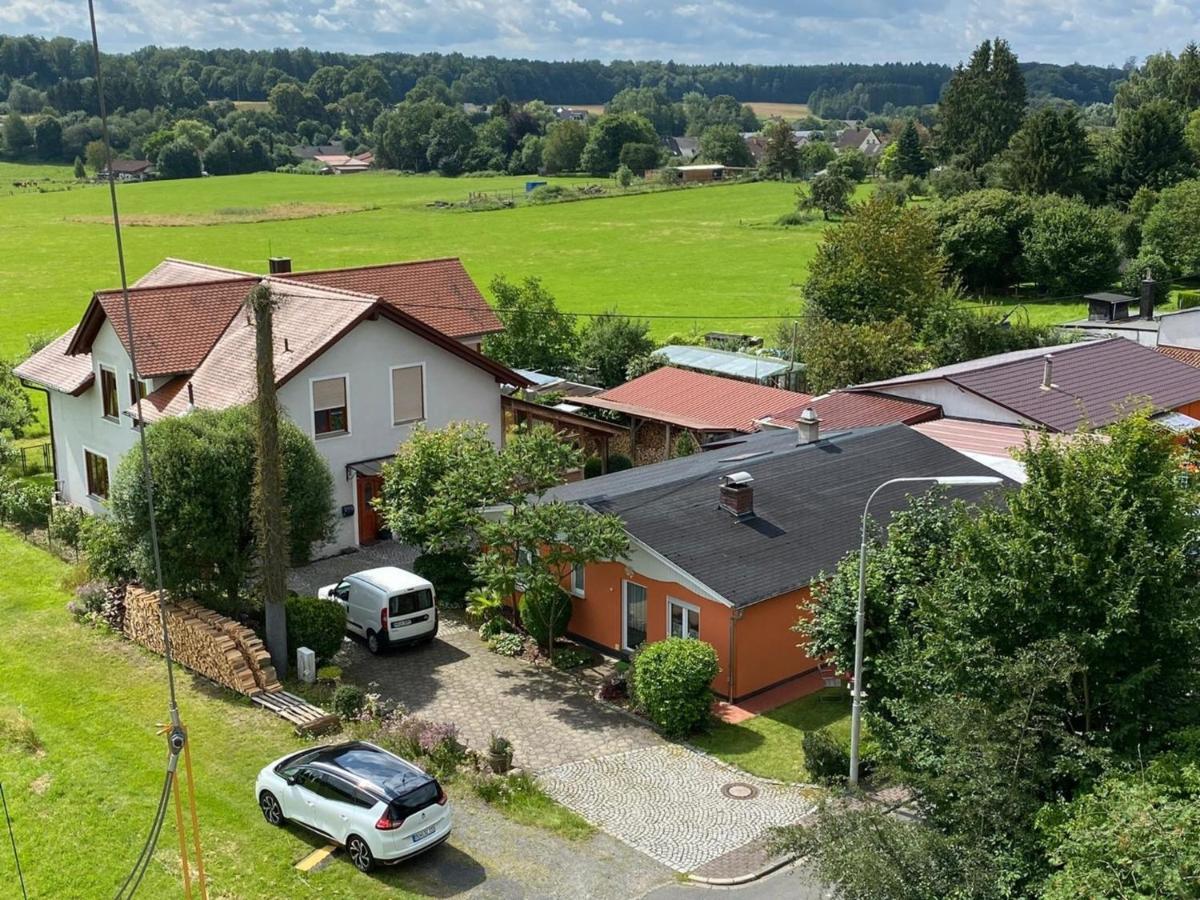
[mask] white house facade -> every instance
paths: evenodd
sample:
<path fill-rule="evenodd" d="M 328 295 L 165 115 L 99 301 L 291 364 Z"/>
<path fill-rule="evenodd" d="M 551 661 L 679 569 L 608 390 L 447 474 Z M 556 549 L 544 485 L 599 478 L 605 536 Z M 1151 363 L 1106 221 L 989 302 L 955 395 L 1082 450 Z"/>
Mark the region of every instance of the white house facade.
<path fill-rule="evenodd" d="M 255 329 L 244 300 L 254 286 L 267 285 L 276 301 L 274 323 L 276 378 L 280 410 L 310 437 L 328 465 L 334 484 L 335 535 L 320 555 L 387 537 L 371 503 L 381 488 L 380 468 L 419 423 L 437 429 L 457 420 L 483 423 L 498 444 L 502 435 L 502 385 L 526 385 L 526 379 L 478 352 L 481 335 L 498 330 L 500 325 L 456 259 L 369 268 L 362 282 L 377 293 L 347 289 L 358 270 L 258 276 L 167 260 L 129 291 L 141 380 L 142 416 L 147 425 L 200 408 L 221 409 L 254 401 Z M 48 400 L 59 499 L 104 515 L 118 464 L 138 444 L 137 392 L 117 292 L 97 293 L 79 325 L 16 367 L 25 384 L 45 390 Z"/>

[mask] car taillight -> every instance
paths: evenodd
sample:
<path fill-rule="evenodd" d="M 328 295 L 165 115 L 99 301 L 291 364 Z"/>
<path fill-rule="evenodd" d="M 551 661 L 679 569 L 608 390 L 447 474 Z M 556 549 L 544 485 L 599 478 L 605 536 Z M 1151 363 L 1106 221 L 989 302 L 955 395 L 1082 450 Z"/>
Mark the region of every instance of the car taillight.
<path fill-rule="evenodd" d="M 385 812 L 375 824 L 375 829 L 383 831 L 399 829 L 403 824 L 405 818 L 392 818 L 390 812 Z"/>
<path fill-rule="evenodd" d="M 386 607 L 381 610 L 380 619 L 380 624 L 381 630 L 385 632 L 388 630 L 389 620 L 389 612 Z"/>
<path fill-rule="evenodd" d="M 445 805 L 448 799 L 443 787 L 439 784 L 438 790 L 438 794 L 435 802 L 439 805 Z"/>

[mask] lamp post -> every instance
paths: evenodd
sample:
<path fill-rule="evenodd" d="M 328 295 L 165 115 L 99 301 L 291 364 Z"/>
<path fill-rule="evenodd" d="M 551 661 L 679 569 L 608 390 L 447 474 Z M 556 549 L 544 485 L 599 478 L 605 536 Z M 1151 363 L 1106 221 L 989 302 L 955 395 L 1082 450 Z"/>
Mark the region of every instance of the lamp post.
<path fill-rule="evenodd" d="M 867 499 L 862 516 L 859 568 L 859 584 L 856 623 L 855 652 L 853 684 L 849 786 L 853 788 L 858 786 L 861 716 L 863 689 L 863 669 L 866 593 L 867 529 L 869 507 L 872 501 L 881 490 L 895 484 L 928 482 L 949 486 L 979 486 L 1000 484 L 1003 480 L 997 476 L 918 476 L 914 477 L 900 477 L 887 480 L 875 488 Z"/>

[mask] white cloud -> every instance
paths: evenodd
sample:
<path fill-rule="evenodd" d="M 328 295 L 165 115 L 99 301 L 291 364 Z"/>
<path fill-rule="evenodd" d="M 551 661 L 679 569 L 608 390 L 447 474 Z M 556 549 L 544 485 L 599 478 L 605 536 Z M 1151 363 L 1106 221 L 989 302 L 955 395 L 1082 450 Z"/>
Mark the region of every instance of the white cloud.
<path fill-rule="evenodd" d="M 690 62 L 731 61 L 769 63 L 917 61 L 958 62 L 982 37 L 1005 36 L 1023 60 L 1110 64 L 1165 49 L 1177 50 L 1200 29 L 1200 4 L 1192 0 L 808 0 L 708 0 L 432 0 L 98 0 L 97 17 L 105 50 L 129 50 L 145 44 L 264 48 L 298 46 L 355 52 L 430 51 L 526 56 L 536 58 L 656 58 Z M 86 13 L 74 0 L 3 0 L 0 4 L 0 32 L 87 37 Z M 621 27 L 618 40 L 609 26 Z"/>

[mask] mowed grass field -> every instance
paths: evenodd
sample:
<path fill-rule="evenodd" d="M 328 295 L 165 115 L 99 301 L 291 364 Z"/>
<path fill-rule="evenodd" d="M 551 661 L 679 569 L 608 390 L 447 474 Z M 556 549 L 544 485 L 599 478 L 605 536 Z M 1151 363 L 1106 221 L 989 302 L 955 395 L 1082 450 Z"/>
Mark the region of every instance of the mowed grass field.
<path fill-rule="evenodd" d="M 117 194 L 126 221 L 171 221 L 171 226 L 130 225 L 123 230 L 128 270 L 132 281 L 169 255 L 261 273 L 270 255 L 290 256 L 297 270 L 458 255 L 484 292 L 493 276 L 540 276 L 565 311 L 588 313 L 614 309 L 633 316 L 652 316 L 656 336 L 693 329 L 743 331 L 772 338 L 775 316 L 799 310 L 799 289 L 825 224 L 818 220 L 799 228 L 774 228 L 773 219 L 794 207 L 794 185 L 777 183 L 712 186 L 484 212 L 429 208 L 431 201 L 461 201 L 471 192 L 523 192 L 525 177 L 449 179 L 381 173 L 328 177 L 266 174 L 120 185 Z M 60 192 L 0 194 L 0 238 L 7 250 L 0 258 L 0 354 L 23 353 L 29 333 L 61 332 L 75 323 L 94 290 L 119 286 L 113 231 L 105 222 L 109 201 L 106 187 L 93 186 Z M 223 224 L 192 224 L 298 204 L 374 208 L 317 217 Z M 24 166 L 0 165 L 0 184 L 8 184 Z M 555 179 L 564 183 L 589 183 L 596 179 Z"/>

